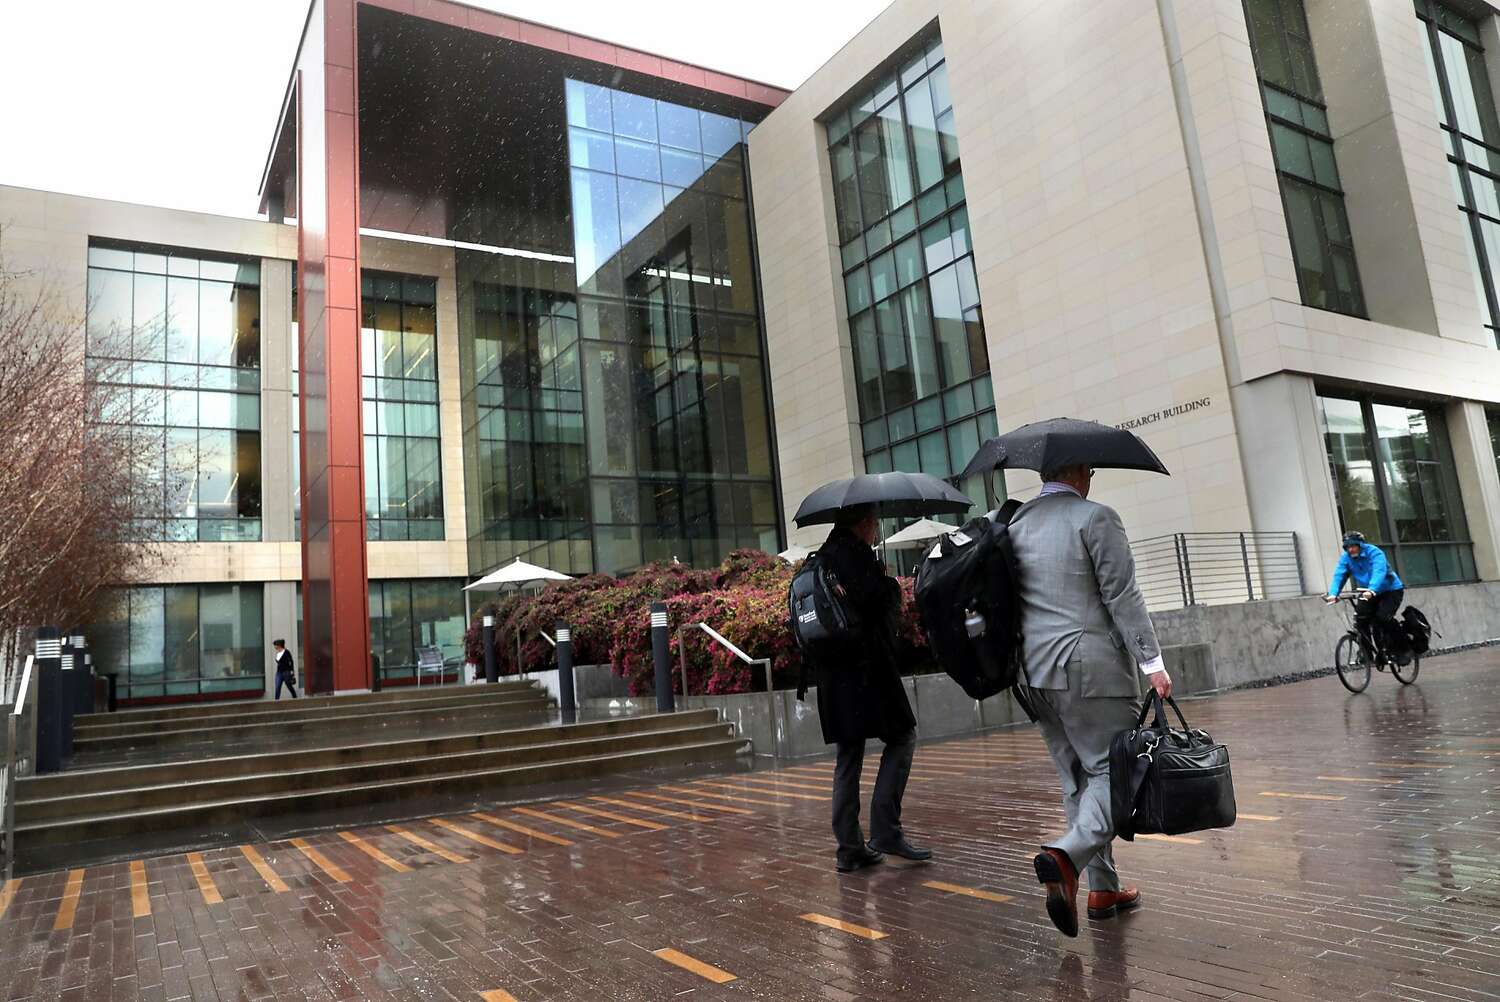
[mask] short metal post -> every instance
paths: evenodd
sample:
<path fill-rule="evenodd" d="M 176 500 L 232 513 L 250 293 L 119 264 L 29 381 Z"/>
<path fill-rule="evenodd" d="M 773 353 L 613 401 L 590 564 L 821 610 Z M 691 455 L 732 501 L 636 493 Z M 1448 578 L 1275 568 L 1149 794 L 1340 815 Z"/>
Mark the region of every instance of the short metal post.
<path fill-rule="evenodd" d="M 661 713 L 673 712 L 676 708 L 672 686 L 670 656 L 670 631 L 667 608 L 665 603 L 658 602 L 651 605 L 651 634 L 654 662 L 657 711 Z"/>
<path fill-rule="evenodd" d="M 81 631 L 75 631 L 70 638 L 74 653 L 74 661 L 76 673 L 73 694 L 74 716 L 92 713 L 92 673 L 90 669 L 91 660 L 87 652 L 87 639 Z"/>
<path fill-rule="evenodd" d="M 1297 580 L 1297 594 L 1304 594 L 1306 590 L 1302 567 L 1301 555 L 1296 533 L 1292 531 L 1289 535 L 1296 568 Z"/>
<path fill-rule="evenodd" d="M 681 626 L 676 632 L 679 654 L 678 666 L 682 689 L 685 700 L 690 693 L 688 682 L 687 656 L 686 651 L 685 636 L 688 626 Z"/>
<path fill-rule="evenodd" d="M 61 753 L 64 759 L 72 758 L 73 750 L 73 732 L 75 709 L 75 696 L 77 673 L 74 667 L 76 657 L 70 636 L 64 634 L 61 640 L 60 669 L 58 676 L 56 695 L 61 708 L 60 737 Z"/>
<path fill-rule="evenodd" d="M 1182 603 L 1184 608 L 1190 606 L 1191 602 L 1186 573 L 1183 541 L 1180 535 L 1173 535 L 1174 554 L 1177 565 Z"/>
<path fill-rule="evenodd" d="M 1239 538 L 1248 596 L 1248 601 L 1255 601 L 1255 597 L 1246 541 L 1245 533 L 1241 532 Z"/>
<path fill-rule="evenodd" d="M 117 673 L 107 673 L 106 677 L 108 685 L 107 704 L 107 712 L 114 713 L 118 710 L 117 683 L 118 677 Z"/>
<path fill-rule="evenodd" d="M 560 709 L 564 723 L 573 723 L 577 720 L 575 694 L 573 654 L 570 627 L 565 623 L 557 620 L 555 628 L 556 653 L 558 668 L 558 684 Z"/>
<path fill-rule="evenodd" d="M 497 683 L 498 676 L 495 647 L 495 620 L 493 615 L 485 615 L 482 620 L 481 636 L 483 651 L 483 661 L 486 683 Z"/>
<path fill-rule="evenodd" d="M 61 635 L 57 627 L 42 627 L 37 630 L 35 666 L 38 672 L 36 774 L 51 773 L 60 770 L 63 757 L 62 730 L 63 709 L 60 690 Z"/>
<path fill-rule="evenodd" d="M 1191 558 L 1186 534 L 1178 534 L 1181 544 L 1182 564 L 1185 580 L 1187 602 L 1188 606 L 1195 604 L 1195 594 L 1192 576 Z"/>

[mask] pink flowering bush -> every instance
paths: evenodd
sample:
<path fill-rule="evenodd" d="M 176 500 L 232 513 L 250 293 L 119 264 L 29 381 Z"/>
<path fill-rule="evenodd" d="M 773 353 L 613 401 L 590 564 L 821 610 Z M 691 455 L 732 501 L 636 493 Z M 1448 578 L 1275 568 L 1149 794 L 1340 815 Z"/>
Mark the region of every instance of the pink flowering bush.
<path fill-rule="evenodd" d="M 795 688 L 801 672 L 801 656 L 788 625 L 787 590 L 795 569 L 757 550 L 734 550 L 717 569 L 698 571 L 676 564 L 652 564 L 618 580 L 601 574 L 549 585 L 540 595 L 507 595 L 478 609 L 466 635 L 466 656 L 477 665 L 484 661 L 479 626 L 485 613 L 496 616 L 496 656 L 500 674 L 517 674 L 516 636 L 521 632 L 521 658 L 532 671 L 555 664 L 553 651 L 537 631 L 552 633 L 558 620 L 572 627 L 575 664 L 610 664 L 615 674 L 627 679 L 632 695 L 654 693 L 654 669 L 650 633 L 650 605 L 664 601 L 673 629 L 670 645 L 674 692 L 682 693 L 681 665 L 685 653 L 689 692 L 695 695 L 764 691 L 763 666 L 746 664 L 699 629 L 678 631 L 685 624 L 706 623 L 753 659 L 771 658 L 775 688 Z M 930 654 L 917 617 L 910 579 L 901 579 L 903 609 L 898 634 L 899 655 L 904 672 L 932 671 Z"/>

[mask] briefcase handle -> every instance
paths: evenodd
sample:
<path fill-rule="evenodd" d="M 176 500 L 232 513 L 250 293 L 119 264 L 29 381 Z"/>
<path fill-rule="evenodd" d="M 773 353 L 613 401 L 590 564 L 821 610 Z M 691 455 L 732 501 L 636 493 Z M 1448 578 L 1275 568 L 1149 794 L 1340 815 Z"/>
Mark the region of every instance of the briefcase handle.
<path fill-rule="evenodd" d="M 1153 690 L 1150 701 L 1143 705 L 1136 726 L 1137 731 L 1143 727 L 1148 714 L 1154 709 L 1154 727 L 1162 729 L 1168 729 L 1169 725 L 1163 704 L 1163 698 Z M 1165 702 L 1175 712 L 1184 732 L 1191 730 L 1176 702 L 1170 697 L 1166 697 Z"/>

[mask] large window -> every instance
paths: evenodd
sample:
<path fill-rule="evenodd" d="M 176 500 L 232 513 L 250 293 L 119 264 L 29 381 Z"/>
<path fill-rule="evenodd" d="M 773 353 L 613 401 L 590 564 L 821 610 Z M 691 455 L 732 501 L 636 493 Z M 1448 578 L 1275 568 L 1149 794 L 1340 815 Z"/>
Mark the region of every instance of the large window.
<path fill-rule="evenodd" d="M 112 594 L 102 618 L 89 629 L 99 673 L 118 672 L 118 695 L 125 700 L 179 699 L 214 694 L 258 695 L 265 691 L 266 646 L 263 637 L 262 585 L 256 584 L 208 584 L 121 588 Z"/>
<path fill-rule="evenodd" d="M 1320 398 L 1322 424 L 1343 532 L 1356 530 L 1388 551 L 1408 586 L 1474 580 L 1476 572 L 1443 412 L 1439 407 L 1324 394 Z"/>
<path fill-rule="evenodd" d="M 967 464 L 981 441 L 997 433 L 986 340 L 979 297 L 946 66 L 940 38 L 925 35 L 899 54 L 871 88 L 826 120 L 866 468 L 868 472 L 921 471 L 950 479 Z"/>
<path fill-rule="evenodd" d="M 1353 243 L 1303 0 L 1245 0 L 1251 38 L 1302 300 L 1308 306 L 1364 317 L 1365 305 L 1357 271 Z"/>
<path fill-rule="evenodd" d="M 1495 456 L 1497 467 L 1500 467 L 1500 409 L 1487 409 L 1486 413 L 1492 447 Z"/>
<path fill-rule="evenodd" d="M 369 582 L 371 651 L 378 660 L 381 679 L 386 682 L 415 677 L 418 647 L 436 647 L 450 667 L 463 665 L 465 623 L 462 579 L 415 579 L 411 580 L 377 580 Z"/>
<path fill-rule="evenodd" d="M 362 277 L 363 293 L 361 353 L 363 388 L 364 475 L 367 537 L 372 540 L 440 540 L 444 534 L 436 344 L 436 282 L 432 279 L 367 272 Z"/>
<path fill-rule="evenodd" d="M 117 417 L 149 441 L 152 461 L 136 480 L 134 535 L 147 540 L 188 541 L 259 540 L 261 536 L 260 339 L 259 261 L 168 249 L 95 242 L 89 246 L 87 352 L 95 376 L 132 386 L 130 409 Z"/>
<path fill-rule="evenodd" d="M 1428 43 L 1425 50 L 1439 118 L 1445 136 L 1455 196 L 1460 211 L 1464 213 L 1470 237 L 1470 261 L 1475 280 L 1476 293 L 1487 319 L 1486 325 L 1500 346 L 1500 302 L 1497 278 L 1500 274 L 1500 126 L 1477 23 L 1433 0 L 1416 0 L 1417 15 L 1422 19 Z"/>

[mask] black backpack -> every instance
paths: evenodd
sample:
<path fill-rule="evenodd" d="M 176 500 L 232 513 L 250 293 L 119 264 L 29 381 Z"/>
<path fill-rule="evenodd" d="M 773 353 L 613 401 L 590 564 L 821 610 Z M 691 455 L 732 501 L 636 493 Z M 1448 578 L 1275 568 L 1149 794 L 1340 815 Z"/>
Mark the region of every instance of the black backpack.
<path fill-rule="evenodd" d="M 832 569 L 824 564 L 819 553 L 815 551 L 806 558 L 790 583 L 788 597 L 791 629 L 801 652 L 804 664 L 833 655 L 844 648 L 855 632 L 856 622 Z"/>
<path fill-rule="evenodd" d="M 1426 616 L 1417 607 L 1407 606 L 1401 614 L 1401 626 L 1412 652 L 1418 655 L 1426 654 L 1430 648 L 1430 641 L 1433 630 Z"/>
<path fill-rule="evenodd" d="M 1020 677 L 1020 606 L 1013 551 L 1007 525 L 985 517 L 973 519 L 959 530 L 942 536 L 921 566 L 916 579 L 915 596 L 923 627 L 937 663 L 975 700 L 988 698 L 1016 684 Z"/>

